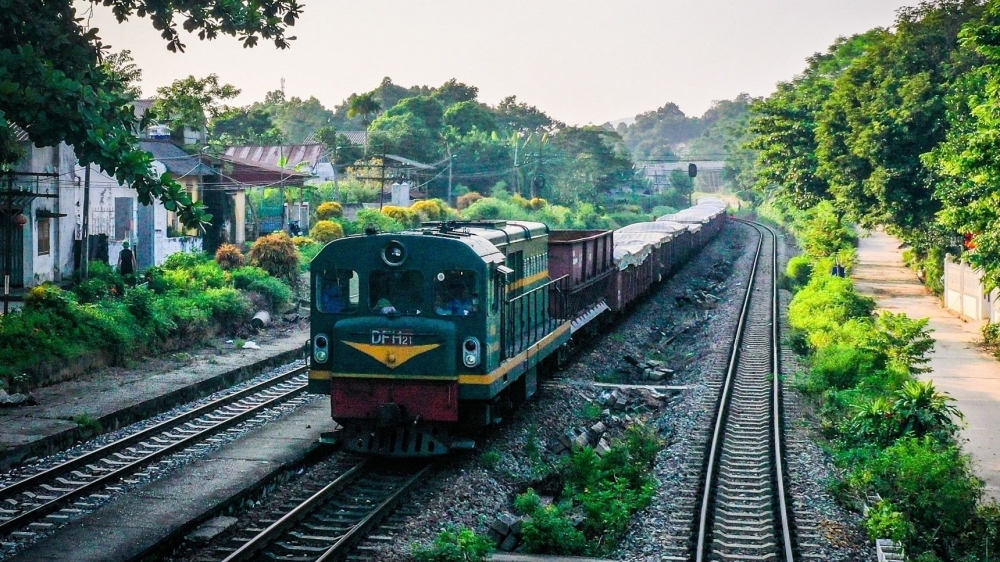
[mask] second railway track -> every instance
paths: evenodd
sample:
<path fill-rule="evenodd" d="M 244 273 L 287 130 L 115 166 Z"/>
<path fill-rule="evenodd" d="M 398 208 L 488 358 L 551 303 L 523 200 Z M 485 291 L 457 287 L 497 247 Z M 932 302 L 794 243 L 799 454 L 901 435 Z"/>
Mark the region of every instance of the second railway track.
<path fill-rule="evenodd" d="M 272 408 L 296 399 L 303 399 L 306 382 L 305 367 L 295 368 L 95 449 L 39 470 L 32 474 L 0 483 L 0 537 L 28 535 L 47 530 L 88 508 L 108 495 L 107 491 L 167 456 L 181 452 L 193 445 L 207 441 Z"/>

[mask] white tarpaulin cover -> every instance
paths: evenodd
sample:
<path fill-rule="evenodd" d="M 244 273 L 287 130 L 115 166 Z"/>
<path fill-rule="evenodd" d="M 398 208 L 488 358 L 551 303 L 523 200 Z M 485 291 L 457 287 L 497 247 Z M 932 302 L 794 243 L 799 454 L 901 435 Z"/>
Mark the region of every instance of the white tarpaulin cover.
<path fill-rule="evenodd" d="M 700 205 L 679 211 L 677 213 L 665 215 L 657 219 L 657 221 L 671 221 L 683 223 L 697 223 L 706 224 L 712 219 L 725 212 L 725 207 L 719 207 L 715 205 L 708 204 L 704 205 Z"/>
<path fill-rule="evenodd" d="M 613 238 L 614 242 L 613 255 L 615 263 L 619 270 L 624 270 L 631 266 L 642 264 L 652 251 L 671 239 L 676 228 L 665 229 L 652 226 L 645 227 L 639 225 L 649 225 L 653 223 L 637 223 L 615 231 Z M 649 229 L 643 232 L 644 228 Z"/>

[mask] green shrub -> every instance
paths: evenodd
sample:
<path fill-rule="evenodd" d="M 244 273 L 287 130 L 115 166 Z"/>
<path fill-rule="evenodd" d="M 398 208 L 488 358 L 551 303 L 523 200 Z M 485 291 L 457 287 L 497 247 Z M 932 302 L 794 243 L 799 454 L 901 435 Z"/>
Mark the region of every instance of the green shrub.
<path fill-rule="evenodd" d="M 529 552 L 540 554 L 548 554 L 569 555 L 582 554 L 586 551 L 587 540 L 584 534 L 575 527 L 573 521 L 568 517 L 569 505 L 543 505 L 534 490 L 530 489 L 516 499 L 515 506 L 518 512 L 531 517 L 523 523 L 523 536 L 525 545 Z"/>
<path fill-rule="evenodd" d="M 811 375 L 807 389 L 813 393 L 821 393 L 831 388 L 841 390 L 852 388 L 860 382 L 862 375 L 869 372 L 874 368 L 876 359 L 872 353 L 856 346 L 838 342 L 817 350 L 812 359 Z"/>
<path fill-rule="evenodd" d="M 211 260 L 207 254 L 200 252 L 176 252 L 167 257 L 162 267 L 164 270 L 183 269 L 190 269 Z"/>
<path fill-rule="evenodd" d="M 326 243 L 344 237 L 344 228 L 339 224 L 329 220 L 321 220 L 316 223 L 310 232 L 310 237 L 321 243 Z"/>
<path fill-rule="evenodd" d="M 203 296 L 199 298 L 199 308 L 210 310 L 212 317 L 222 325 L 225 330 L 232 331 L 237 327 L 247 322 L 252 314 L 250 303 L 244 295 L 235 289 L 231 288 L 210 288 L 205 291 Z"/>
<path fill-rule="evenodd" d="M 272 312 L 281 312 L 289 305 L 293 297 L 293 293 L 290 287 L 280 280 L 270 277 L 253 282 L 246 290 L 257 293 L 265 297 L 268 301 Z"/>
<path fill-rule="evenodd" d="M 789 260 L 786 270 L 786 274 L 792 284 L 792 288 L 796 289 L 804 286 L 808 283 L 813 271 L 813 265 L 809 257 L 805 256 L 796 256 Z"/>
<path fill-rule="evenodd" d="M 335 218 L 339 218 L 343 217 L 343 207 L 339 202 L 329 201 L 321 204 L 317 207 L 316 216 L 318 220 L 323 221 Z"/>
<path fill-rule="evenodd" d="M 899 542 L 903 541 L 913 533 L 912 524 L 908 522 L 903 514 L 895 509 L 891 502 L 882 499 L 869 509 L 864 523 L 869 537 L 873 541 L 878 539 L 887 538 Z"/>
<path fill-rule="evenodd" d="M 970 528 L 984 484 L 972 474 L 969 460 L 956 445 L 942 445 L 929 437 L 920 438 L 904 437 L 867 463 L 854 469 L 848 479 L 854 489 L 874 491 L 891 503 L 908 521 L 906 543 L 910 552 L 932 551 L 942 555 L 950 554 L 956 546 L 955 540 Z"/>
<path fill-rule="evenodd" d="M 139 324 L 145 327 L 151 337 L 162 340 L 166 338 L 176 327 L 169 313 L 163 309 L 162 302 L 158 300 L 156 294 L 150 289 L 143 287 L 139 287 L 129 291 L 124 300 L 129 311 Z"/>
<path fill-rule="evenodd" d="M 981 332 L 985 344 L 993 346 L 1000 345 L 1000 323 L 988 323 L 982 327 Z"/>
<path fill-rule="evenodd" d="M 491 471 L 496 469 L 500 462 L 501 456 L 497 451 L 486 451 L 480 457 L 481 464 L 484 468 Z"/>
<path fill-rule="evenodd" d="M 227 272 L 223 270 L 221 266 L 214 261 L 208 261 L 189 269 L 192 279 L 198 289 L 217 288 L 223 288 L 231 285 L 231 278 Z"/>
<path fill-rule="evenodd" d="M 451 527 L 441 532 L 430 547 L 414 547 L 413 556 L 417 562 L 485 562 L 493 549 L 489 540 L 464 527 Z"/>

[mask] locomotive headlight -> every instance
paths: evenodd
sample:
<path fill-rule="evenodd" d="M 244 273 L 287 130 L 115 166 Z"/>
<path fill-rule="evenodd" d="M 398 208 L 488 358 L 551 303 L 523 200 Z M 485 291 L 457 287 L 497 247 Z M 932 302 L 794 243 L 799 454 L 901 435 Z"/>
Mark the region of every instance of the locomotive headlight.
<path fill-rule="evenodd" d="M 470 337 L 465 339 L 462 347 L 463 363 L 465 366 L 471 368 L 480 364 L 480 343 L 478 339 L 474 337 Z"/>
<path fill-rule="evenodd" d="M 325 363 L 329 358 L 329 340 L 325 334 L 318 334 L 313 341 L 313 357 L 316 363 Z"/>

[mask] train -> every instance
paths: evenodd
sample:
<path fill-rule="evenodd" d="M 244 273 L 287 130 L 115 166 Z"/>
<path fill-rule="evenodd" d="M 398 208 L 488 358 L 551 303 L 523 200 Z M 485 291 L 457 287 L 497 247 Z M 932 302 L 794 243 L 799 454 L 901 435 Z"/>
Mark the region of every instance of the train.
<path fill-rule="evenodd" d="M 395 457 L 430 457 L 473 447 L 476 434 L 501 420 L 538 391 L 539 373 L 566 360 L 580 341 L 593 336 L 680 267 L 724 228 L 727 218 L 725 201 L 703 197 L 692 208 L 615 230 L 551 230 L 543 223 L 511 220 L 467 220 L 432 222 L 402 232 L 382 233 L 373 228 L 328 243 L 310 263 L 311 323 L 308 392 L 329 396 L 342 448 L 364 454 Z"/>

